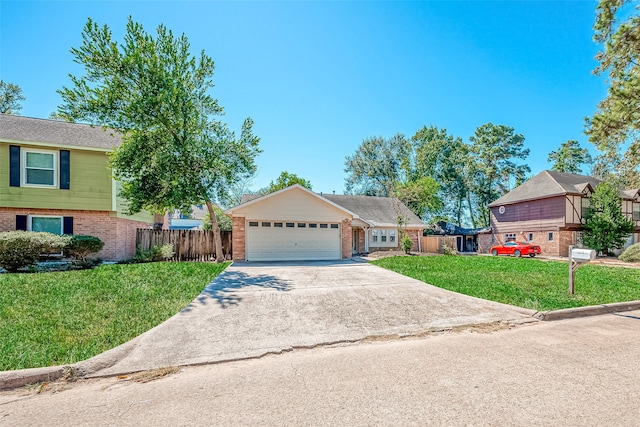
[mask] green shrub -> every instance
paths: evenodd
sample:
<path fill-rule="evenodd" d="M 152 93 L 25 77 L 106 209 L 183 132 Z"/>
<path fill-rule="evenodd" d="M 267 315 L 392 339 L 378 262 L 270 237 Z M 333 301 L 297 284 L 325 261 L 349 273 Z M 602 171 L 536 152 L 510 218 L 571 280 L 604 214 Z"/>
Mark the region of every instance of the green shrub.
<path fill-rule="evenodd" d="M 413 243 L 411 239 L 407 234 L 403 234 L 403 235 L 400 242 L 401 248 L 406 254 L 409 254 L 411 249 L 413 245 Z"/>
<path fill-rule="evenodd" d="M 10 272 L 15 272 L 21 268 L 34 266 L 38 260 L 39 256 L 43 254 L 49 254 L 60 253 L 69 243 L 72 237 L 68 236 L 62 236 L 45 232 L 12 231 L 0 233 L 0 266 Z"/>
<path fill-rule="evenodd" d="M 150 262 L 161 261 L 165 259 L 170 258 L 174 255 L 173 244 L 166 244 L 161 246 L 156 245 L 147 250 L 144 250 L 138 247 L 134 256 L 129 262 L 136 263 L 143 263 Z"/>
<path fill-rule="evenodd" d="M 636 243 L 628 247 L 618 258 L 619 259 L 626 262 L 640 262 L 640 243 Z"/>
<path fill-rule="evenodd" d="M 88 255 L 92 253 L 98 253 L 104 246 L 104 242 L 97 237 L 85 235 L 73 235 L 69 244 L 65 249 L 65 255 L 72 257 L 80 261 L 86 261 Z"/>

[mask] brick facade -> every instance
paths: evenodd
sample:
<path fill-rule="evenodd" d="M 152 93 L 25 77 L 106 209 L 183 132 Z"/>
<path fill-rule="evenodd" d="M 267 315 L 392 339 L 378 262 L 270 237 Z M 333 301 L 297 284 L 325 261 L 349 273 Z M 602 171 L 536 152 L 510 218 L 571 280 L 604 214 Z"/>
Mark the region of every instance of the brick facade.
<path fill-rule="evenodd" d="M 352 237 L 353 239 L 351 220 L 349 219 L 342 220 L 341 231 L 342 258 L 343 259 L 350 259 L 352 255 Z"/>
<path fill-rule="evenodd" d="M 110 261 L 124 260 L 132 257 L 135 252 L 136 228 L 150 228 L 151 224 L 113 216 L 107 211 L 64 210 L 48 209 L 6 208 L 0 207 L 0 231 L 12 231 L 16 229 L 16 215 L 37 215 L 73 217 L 73 234 L 80 235 L 90 235 L 100 238 L 105 244 L 103 249 L 94 256 Z"/>
<path fill-rule="evenodd" d="M 568 256 L 568 248 L 572 245 L 576 245 L 576 232 L 568 230 L 548 230 L 550 231 L 526 232 L 522 232 L 516 233 L 516 240 L 518 241 L 531 243 L 540 246 L 542 255 L 556 256 L 560 256 L 564 257 Z M 506 243 L 505 238 L 505 234 L 497 234 L 486 233 L 478 235 L 478 253 L 489 253 L 491 245 L 500 245 Z M 553 233 L 552 240 L 549 242 L 549 233 Z M 531 240 L 529 240 L 529 234 L 533 235 Z"/>
<path fill-rule="evenodd" d="M 246 256 L 245 249 L 246 224 L 245 217 L 232 217 L 232 259 L 235 261 L 242 261 L 246 260 Z"/>

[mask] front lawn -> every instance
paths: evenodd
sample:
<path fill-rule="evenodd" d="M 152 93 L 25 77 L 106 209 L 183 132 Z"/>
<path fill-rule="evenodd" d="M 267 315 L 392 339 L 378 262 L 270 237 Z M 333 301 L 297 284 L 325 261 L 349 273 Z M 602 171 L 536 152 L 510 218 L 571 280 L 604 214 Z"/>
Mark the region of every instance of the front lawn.
<path fill-rule="evenodd" d="M 0 274 L 0 371 L 67 364 L 87 359 L 126 342 L 157 325 L 175 314 L 190 303 L 209 282 L 227 267 L 229 263 L 218 264 L 206 263 L 176 263 L 160 262 L 156 263 L 125 265 L 104 265 L 92 270 L 27 274 Z"/>
<path fill-rule="evenodd" d="M 374 260 L 373 264 L 448 290 L 480 298 L 541 311 L 627 301 L 640 300 L 640 269 L 594 265 L 585 265 L 579 268 L 575 275 L 575 295 L 568 295 L 568 263 L 526 258 L 471 256 L 403 256 Z"/>

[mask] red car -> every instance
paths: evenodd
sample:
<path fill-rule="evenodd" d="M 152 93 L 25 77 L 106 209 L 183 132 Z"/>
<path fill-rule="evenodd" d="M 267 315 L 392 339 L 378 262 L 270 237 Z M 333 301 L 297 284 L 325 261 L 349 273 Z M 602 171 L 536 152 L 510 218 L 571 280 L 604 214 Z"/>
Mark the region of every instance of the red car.
<path fill-rule="evenodd" d="M 513 255 L 517 257 L 524 255 L 528 255 L 533 258 L 536 254 L 540 254 L 541 250 L 539 246 L 521 242 L 512 241 L 501 245 L 491 246 L 490 252 L 493 256 L 500 255 Z"/>

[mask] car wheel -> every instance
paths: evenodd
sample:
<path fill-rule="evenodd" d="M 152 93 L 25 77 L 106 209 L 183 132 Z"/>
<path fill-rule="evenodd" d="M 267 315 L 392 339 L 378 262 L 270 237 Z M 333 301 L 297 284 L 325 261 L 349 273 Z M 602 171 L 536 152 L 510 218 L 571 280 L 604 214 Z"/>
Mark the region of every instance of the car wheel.
<path fill-rule="evenodd" d="M 532 258 L 535 257 L 535 253 L 531 253 L 528 255 Z"/>
<path fill-rule="evenodd" d="M 516 257 L 520 257 L 521 255 L 521 254 L 520 250 L 515 250 L 514 252 L 514 256 Z"/>
<path fill-rule="evenodd" d="M 495 249 L 494 248 L 491 252 L 491 253 L 493 256 L 497 256 L 498 255 L 498 251 Z"/>

